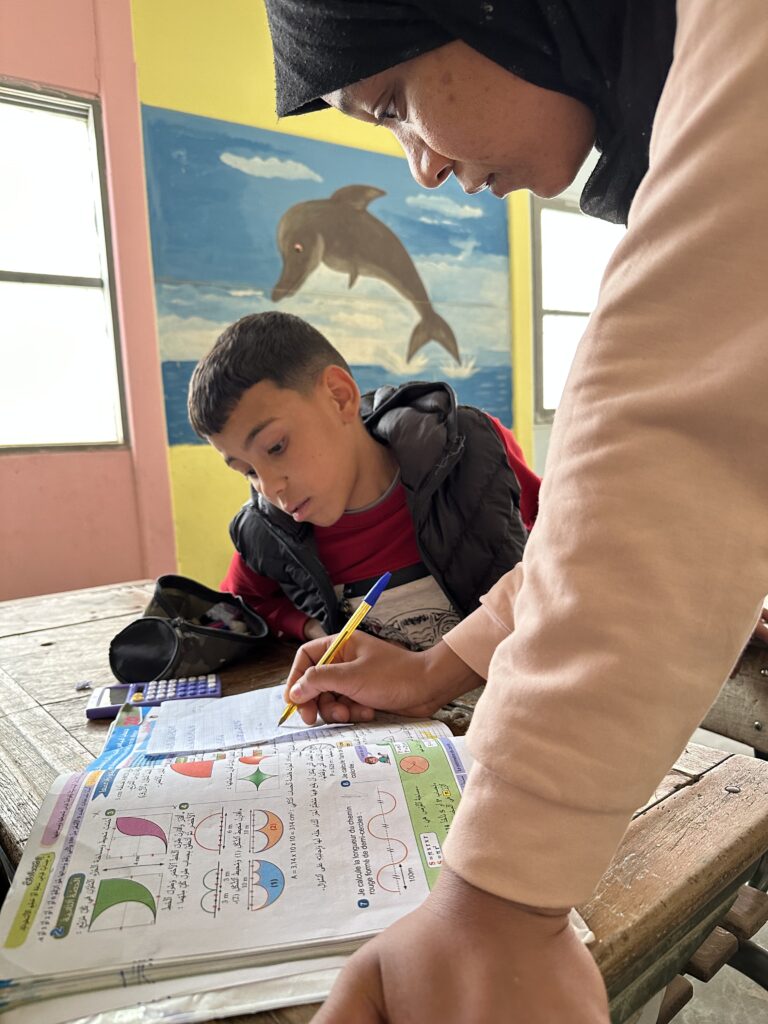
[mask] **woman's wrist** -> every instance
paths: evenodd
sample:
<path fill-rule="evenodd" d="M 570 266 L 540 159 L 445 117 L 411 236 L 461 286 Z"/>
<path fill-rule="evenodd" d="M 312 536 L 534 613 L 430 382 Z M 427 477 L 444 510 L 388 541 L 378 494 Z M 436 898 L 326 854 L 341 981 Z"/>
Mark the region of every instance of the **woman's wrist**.
<path fill-rule="evenodd" d="M 442 639 L 434 646 L 423 653 L 424 692 L 428 693 L 438 701 L 439 706 L 483 684 L 485 680 L 466 664 Z"/>

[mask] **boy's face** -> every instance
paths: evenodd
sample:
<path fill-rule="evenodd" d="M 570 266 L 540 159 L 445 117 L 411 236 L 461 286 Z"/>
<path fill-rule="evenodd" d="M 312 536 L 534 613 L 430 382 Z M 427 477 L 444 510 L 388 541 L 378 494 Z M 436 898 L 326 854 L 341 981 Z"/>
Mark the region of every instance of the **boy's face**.
<path fill-rule="evenodd" d="M 221 431 L 208 439 L 231 468 L 247 477 L 254 488 L 273 505 L 291 515 L 295 521 L 327 526 L 336 522 L 347 508 L 359 477 L 355 425 L 359 426 L 359 392 L 352 378 L 338 366 L 326 367 L 317 383 L 306 393 L 279 387 L 271 381 L 262 381 L 246 390 Z"/>

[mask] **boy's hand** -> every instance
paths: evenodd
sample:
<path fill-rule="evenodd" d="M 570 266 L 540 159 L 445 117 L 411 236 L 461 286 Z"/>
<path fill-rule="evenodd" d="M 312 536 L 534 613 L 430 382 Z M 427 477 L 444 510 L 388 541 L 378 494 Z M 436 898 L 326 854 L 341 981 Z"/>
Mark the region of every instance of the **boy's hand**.
<path fill-rule="evenodd" d="M 312 618 L 308 618 L 304 625 L 303 632 L 305 640 L 311 640 L 325 637 L 327 635 L 321 623 L 316 619 Z"/>
<path fill-rule="evenodd" d="M 377 709 L 415 717 L 427 717 L 447 702 L 484 682 L 442 641 L 428 651 L 413 652 L 358 631 L 351 637 L 331 664 L 320 666 L 316 664 L 333 639 L 329 637 L 311 641 L 300 648 L 295 657 L 286 685 L 285 700 L 299 705 L 300 715 L 306 724 L 313 724 L 319 712 L 324 720 L 330 722 L 370 721 Z"/>
<path fill-rule="evenodd" d="M 609 1024 L 608 1003 L 601 976 L 590 953 L 569 925 L 566 911 L 535 911 L 475 888 L 443 865 L 437 885 L 423 905 L 361 948 L 346 965 L 324 1006 L 314 1018 L 315 1024 L 335 1024 L 344 1020 L 358 1024 L 484 1024 L 492 1020 L 512 1024 Z"/>

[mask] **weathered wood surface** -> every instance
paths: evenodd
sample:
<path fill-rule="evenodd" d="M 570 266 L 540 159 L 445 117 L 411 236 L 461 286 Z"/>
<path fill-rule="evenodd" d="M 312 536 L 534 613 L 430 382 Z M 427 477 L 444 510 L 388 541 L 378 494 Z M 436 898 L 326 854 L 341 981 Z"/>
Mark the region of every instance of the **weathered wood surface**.
<path fill-rule="evenodd" d="M 687 979 L 678 975 L 668 985 L 663 999 L 657 1020 L 657 1024 L 669 1024 L 673 1019 L 693 997 L 693 984 Z"/>
<path fill-rule="evenodd" d="M 730 907 L 739 886 L 768 845 L 768 765 L 690 744 L 633 822 L 593 899 L 581 910 L 598 938 L 594 952 L 610 990 L 614 1022 L 624 1021 L 675 974 Z M 0 841 L 13 860 L 17 861 L 44 795 L 57 773 L 81 769 L 101 749 L 109 723 L 86 721 L 83 710 L 90 694 L 75 691 L 76 682 L 87 679 L 100 686 L 112 681 L 106 650 L 113 635 L 142 612 L 152 591 L 152 583 L 134 583 L 116 587 L 0 604 L 0 684 L 4 699 L 0 708 Z M 294 647 L 275 642 L 266 644 L 260 658 L 221 673 L 226 695 L 282 681 L 291 665 Z M 232 1024 L 303 1024 L 311 1019 L 314 1007 L 295 1007 L 262 1014 L 225 1018 Z M 443 709 L 439 716 L 457 733 L 465 732 L 481 690 L 475 690 Z"/>
<path fill-rule="evenodd" d="M 744 942 L 752 938 L 763 926 L 768 920 L 768 893 L 759 890 L 751 887 L 746 886 L 741 889 L 733 906 L 721 923 L 722 927 L 732 933 L 739 942 Z"/>
<path fill-rule="evenodd" d="M 733 675 L 727 680 L 714 704 L 701 724 L 704 728 L 751 746 L 762 753 L 768 754 L 768 646 L 755 640 L 744 651 Z"/>
<path fill-rule="evenodd" d="M 33 631 L 123 615 L 135 618 L 142 614 L 154 589 L 154 581 L 136 581 L 9 601 L 0 602 L 0 637 Z"/>
<path fill-rule="evenodd" d="M 707 937 L 699 948 L 694 952 L 685 968 L 685 973 L 703 982 L 708 982 L 731 958 L 738 951 L 739 943 L 735 936 L 718 925 Z"/>
<path fill-rule="evenodd" d="M 768 845 L 768 773 L 763 762 L 734 754 L 705 773 L 695 784 L 683 788 L 637 815 L 589 903 L 579 909 L 597 938 L 593 950 L 612 999 L 623 1002 L 626 1017 L 676 974 L 733 903 L 740 885 L 748 880 Z"/>

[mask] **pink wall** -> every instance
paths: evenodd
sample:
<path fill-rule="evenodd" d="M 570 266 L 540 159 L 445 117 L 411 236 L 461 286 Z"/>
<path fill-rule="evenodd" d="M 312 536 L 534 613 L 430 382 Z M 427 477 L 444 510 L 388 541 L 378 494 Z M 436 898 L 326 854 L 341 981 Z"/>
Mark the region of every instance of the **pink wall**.
<path fill-rule="evenodd" d="M 157 575 L 175 569 L 175 551 L 150 256 L 139 111 L 135 77 L 129 0 L 0 0 L 0 77 L 100 97 L 102 103 L 115 271 L 130 445 L 123 449 L 0 454 L 0 600 Z"/>

